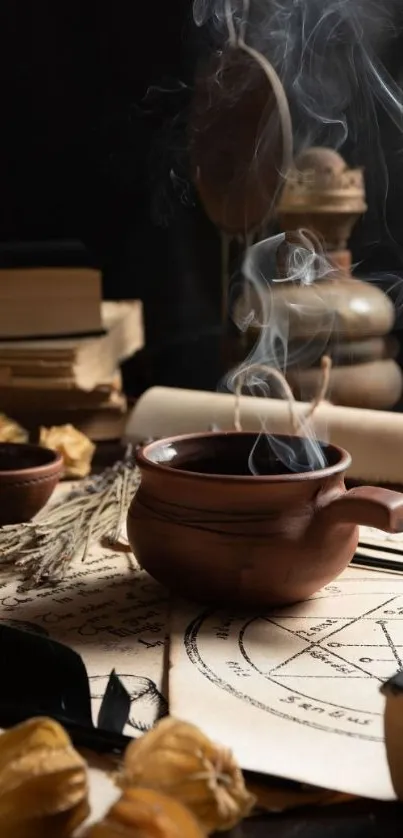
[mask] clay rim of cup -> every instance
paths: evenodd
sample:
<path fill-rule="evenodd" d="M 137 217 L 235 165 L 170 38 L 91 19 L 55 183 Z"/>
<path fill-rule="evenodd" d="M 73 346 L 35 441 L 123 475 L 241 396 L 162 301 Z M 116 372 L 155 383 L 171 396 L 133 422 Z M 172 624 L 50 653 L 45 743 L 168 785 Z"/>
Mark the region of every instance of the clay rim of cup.
<path fill-rule="evenodd" d="M 199 472 L 176 467 L 172 467 L 149 459 L 149 454 L 156 451 L 160 447 L 165 447 L 187 441 L 226 437 L 242 437 L 249 436 L 257 439 L 259 433 L 232 430 L 232 431 L 194 433 L 163 438 L 152 442 L 139 449 L 136 454 L 136 460 L 140 470 L 145 470 L 168 474 L 172 477 L 187 477 L 194 480 L 212 482 L 243 482 L 247 484 L 266 483 L 293 482 L 323 479 L 346 471 L 350 465 L 352 460 L 351 455 L 344 448 L 317 440 L 319 444 L 324 446 L 338 458 L 335 463 L 322 469 L 300 472 L 290 472 L 285 474 L 261 475 L 252 474 L 248 475 L 224 474 Z M 274 438 L 280 440 L 290 439 L 292 435 L 270 434 Z M 295 436 L 295 440 L 302 440 L 302 437 Z"/>
<path fill-rule="evenodd" d="M 0 476 L 9 478 L 14 476 L 19 476 L 28 478 L 39 473 L 45 475 L 48 471 L 52 474 L 57 468 L 61 468 L 63 464 L 63 458 L 60 453 L 49 448 L 27 443 L 0 442 Z M 2 468 L 2 461 L 3 455 L 6 451 L 15 453 L 15 461 L 13 468 Z M 31 459 L 32 465 L 28 466 L 22 466 L 18 465 L 20 455 L 23 458 Z"/>

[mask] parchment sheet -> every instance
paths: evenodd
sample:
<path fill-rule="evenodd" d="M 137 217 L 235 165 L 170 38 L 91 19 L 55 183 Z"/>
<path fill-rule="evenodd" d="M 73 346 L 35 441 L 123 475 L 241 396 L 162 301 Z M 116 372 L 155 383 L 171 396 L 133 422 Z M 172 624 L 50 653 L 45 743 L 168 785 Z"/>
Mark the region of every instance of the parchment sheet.
<path fill-rule="evenodd" d="M 134 738 L 152 726 L 160 715 L 164 714 L 168 707 L 164 690 L 164 673 L 168 618 L 168 594 L 141 569 L 130 554 L 111 550 L 95 544 L 85 562 L 75 561 L 64 580 L 55 587 L 19 592 L 19 583 L 15 573 L 0 574 L 0 619 L 20 628 L 32 626 L 75 649 L 83 658 L 89 675 L 93 714 L 95 724 L 110 672 L 114 668 L 131 696 L 130 716 L 124 732 Z M 91 809 L 91 815 L 77 832 L 77 838 L 92 823 L 102 818 L 119 796 L 119 791 L 108 774 L 91 766 L 88 774 Z M 63 496 L 73 485 L 65 483 L 59 486 L 52 501 Z"/>
<path fill-rule="evenodd" d="M 337 580 L 305 603 L 252 617 L 221 613 L 183 604 L 172 612 L 169 692 L 171 713 L 201 726 L 208 735 L 232 749 L 242 767 L 344 792 L 380 799 L 393 799 L 394 795 L 389 776 L 383 739 L 383 717 L 384 699 L 380 693 L 380 685 L 402 666 L 403 644 L 403 577 L 351 567 Z"/>
<path fill-rule="evenodd" d="M 39 630 L 75 649 L 83 658 L 88 672 L 93 705 L 93 719 L 96 724 L 98 712 L 111 670 L 115 669 L 131 696 L 132 702 L 129 722 L 124 732 L 134 738 L 151 726 L 167 707 L 163 693 L 164 649 L 166 641 L 168 603 L 168 593 L 142 571 L 129 553 L 115 551 L 95 545 L 84 563 L 78 560 L 70 568 L 66 578 L 55 587 L 18 592 L 19 584 L 15 575 L 0 575 L 0 619 L 18 627 L 36 626 Z M 65 485 L 57 494 L 67 490 Z"/>

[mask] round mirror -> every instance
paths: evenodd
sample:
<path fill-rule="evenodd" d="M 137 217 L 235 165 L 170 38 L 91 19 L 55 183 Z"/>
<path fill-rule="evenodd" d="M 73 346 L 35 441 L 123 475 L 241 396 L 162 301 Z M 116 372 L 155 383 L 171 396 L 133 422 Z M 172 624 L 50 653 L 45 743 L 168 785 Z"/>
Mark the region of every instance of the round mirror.
<path fill-rule="evenodd" d="M 262 226 L 272 215 L 292 159 L 292 127 L 287 99 L 282 85 L 275 71 L 263 56 L 243 44 L 228 49 L 215 56 L 198 78 L 190 114 L 190 148 L 192 175 L 207 214 L 217 227 L 231 235 L 244 235 Z"/>

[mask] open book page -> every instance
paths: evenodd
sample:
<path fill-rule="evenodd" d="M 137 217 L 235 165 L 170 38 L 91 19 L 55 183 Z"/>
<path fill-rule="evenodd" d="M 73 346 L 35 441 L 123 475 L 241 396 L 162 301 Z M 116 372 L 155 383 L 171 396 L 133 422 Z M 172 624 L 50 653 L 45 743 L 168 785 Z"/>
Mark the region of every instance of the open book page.
<path fill-rule="evenodd" d="M 360 536 L 355 561 L 362 565 L 375 566 L 386 572 L 394 571 L 403 573 L 403 533 L 390 534 L 371 527 L 366 527 L 362 526 L 360 529 Z"/>
<path fill-rule="evenodd" d="M 392 799 L 394 795 L 389 775 L 383 738 L 383 718 L 384 700 L 380 692 L 381 684 L 402 667 L 403 641 L 403 577 L 350 567 L 342 576 L 306 602 L 253 617 L 225 613 L 185 604 L 174 608 L 171 619 L 171 664 L 169 684 L 170 712 L 202 727 L 208 735 L 232 749 L 242 767 L 339 791 L 380 799 Z"/>
<path fill-rule="evenodd" d="M 399 533 L 387 533 L 372 527 L 367 527 L 361 526 L 359 544 L 382 548 L 393 548 L 393 552 L 402 553 L 402 559 L 403 557 L 403 532 Z"/>

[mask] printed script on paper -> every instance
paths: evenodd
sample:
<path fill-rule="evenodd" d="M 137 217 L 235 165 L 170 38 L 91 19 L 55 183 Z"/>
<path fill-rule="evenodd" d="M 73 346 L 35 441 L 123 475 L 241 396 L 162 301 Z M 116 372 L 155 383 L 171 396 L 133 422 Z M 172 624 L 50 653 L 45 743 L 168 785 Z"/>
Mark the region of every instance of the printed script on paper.
<path fill-rule="evenodd" d="M 55 587 L 19 592 L 15 576 L 6 579 L 0 575 L 0 620 L 21 628 L 33 628 L 75 649 L 83 658 L 89 677 L 95 723 L 111 670 L 115 669 L 131 696 L 131 711 L 125 734 L 135 737 L 153 725 L 156 719 L 168 709 L 163 693 L 164 650 L 166 638 L 167 612 L 167 593 L 143 571 L 141 571 L 131 555 L 94 546 L 85 562 L 77 561 L 70 568 L 67 577 Z"/>
<path fill-rule="evenodd" d="M 394 795 L 390 780 L 383 739 L 383 717 L 384 699 L 380 692 L 380 685 L 402 667 L 403 647 L 403 578 L 351 567 L 341 577 L 303 604 L 247 618 L 184 604 L 173 610 L 171 626 L 171 665 L 169 687 L 171 713 L 201 726 L 207 734 L 231 748 L 243 768 L 280 776 L 344 792 L 382 799 L 392 799 Z"/>
<path fill-rule="evenodd" d="M 124 731 L 129 736 L 135 738 L 151 727 L 157 719 L 167 712 L 168 707 L 164 692 L 164 670 L 167 626 L 168 622 L 168 594 L 141 569 L 131 555 L 94 545 L 85 562 L 77 560 L 71 566 L 66 577 L 54 587 L 20 592 L 16 574 L 0 575 L 0 621 L 25 629 L 34 629 L 75 649 L 83 658 L 88 673 L 92 700 L 93 720 L 96 725 L 99 708 L 112 668 L 116 671 L 129 693 L 131 700 L 129 719 Z M 91 815 L 77 832 L 77 838 L 90 824 L 103 817 L 120 794 L 107 772 L 91 767 L 88 774 Z M 65 484 L 60 488 L 59 495 L 68 488 Z"/>

